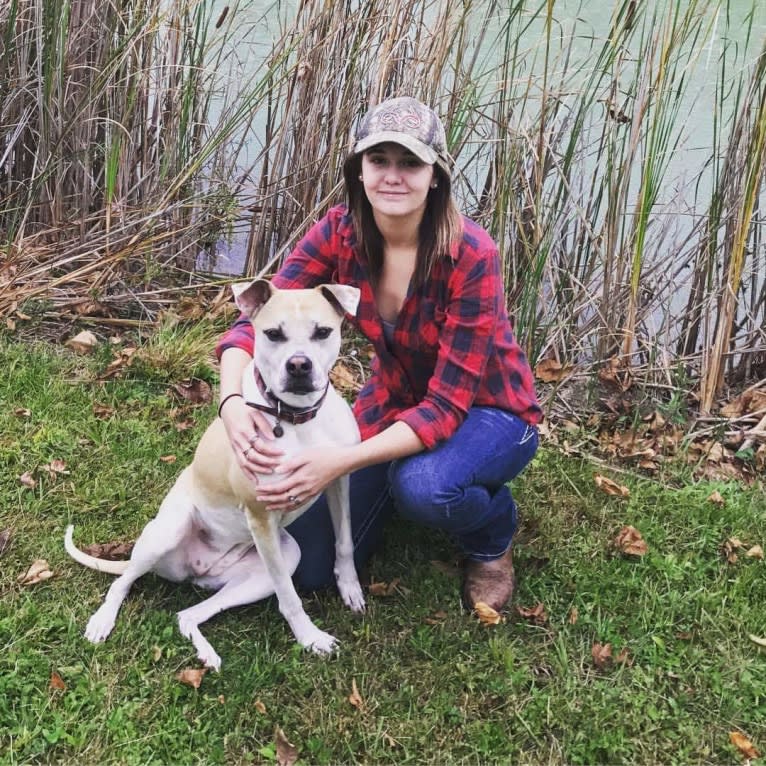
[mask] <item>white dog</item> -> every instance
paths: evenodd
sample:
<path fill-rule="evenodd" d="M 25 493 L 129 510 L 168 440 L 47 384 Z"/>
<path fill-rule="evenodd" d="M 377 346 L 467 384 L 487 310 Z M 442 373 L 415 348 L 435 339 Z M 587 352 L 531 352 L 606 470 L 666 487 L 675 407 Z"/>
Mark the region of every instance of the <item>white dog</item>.
<path fill-rule="evenodd" d="M 316 498 L 306 498 L 298 508 L 284 514 L 267 510 L 256 498 L 256 485 L 240 469 L 221 420 L 217 418 L 202 436 L 191 465 L 183 471 L 161 505 L 157 516 L 145 526 L 127 562 L 104 561 L 81 552 L 72 542 L 72 525 L 66 529 L 65 548 L 76 561 L 96 570 L 120 575 L 87 625 L 85 636 L 93 643 L 103 642 L 112 631 L 119 609 L 134 582 L 150 570 L 173 582 L 189 581 L 217 592 L 202 603 L 178 613 L 180 631 L 192 641 L 202 663 L 217 670 L 222 661 L 198 627 L 217 613 L 234 606 L 248 604 L 276 593 L 280 610 L 301 645 L 321 654 L 332 651 L 336 638 L 316 627 L 307 615 L 291 580 L 301 555 L 298 545 L 283 528 L 304 512 Z M 351 286 L 327 285 L 307 290 L 276 290 L 266 279 L 233 287 L 238 307 L 251 318 L 256 338 L 253 363 L 244 371 L 242 391 L 247 402 L 270 415 L 279 447 L 288 455 L 307 447 L 356 444 L 360 433 L 348 405 L 329 383 L 329 372 L 338 356 L 343 312 L 356 313 L 360 290 Z M 349 508 L 349 480 L 347 475 L 328 486 L 326 493 L 336 536 L 335 574 L 342 599 L 355 612 L 364 611 L 364 598 L 353 561 Z M 264 482 L 279 479 L 274 473 L 258 479 Z"/>

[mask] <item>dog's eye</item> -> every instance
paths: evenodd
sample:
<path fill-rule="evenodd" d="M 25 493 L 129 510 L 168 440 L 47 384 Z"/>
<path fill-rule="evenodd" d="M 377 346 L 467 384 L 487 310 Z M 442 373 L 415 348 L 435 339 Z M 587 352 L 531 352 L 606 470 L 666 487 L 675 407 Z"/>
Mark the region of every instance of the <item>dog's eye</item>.
<path fill-rule="evenodd" d="M 286 340 L 286 336 L 281 328 L 270 328 L 263 331 L 269 341 L 274 342 L 282 342 Z"/>
<path fill-rule="evenodd" d="M 316 327 L 313 333 L 312 339 L 319 340 L 323 340 L 329 337 L 332 332 L 332 327 L 321 326 L 320 327 Z"/>

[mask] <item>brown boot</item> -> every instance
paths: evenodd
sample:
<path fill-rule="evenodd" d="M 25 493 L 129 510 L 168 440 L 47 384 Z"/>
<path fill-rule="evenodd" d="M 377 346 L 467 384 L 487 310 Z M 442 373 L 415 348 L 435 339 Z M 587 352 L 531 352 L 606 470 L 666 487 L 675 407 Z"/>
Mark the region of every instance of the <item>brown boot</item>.
<path fill-rule="evenodd" d="M 510 547 L 507 552 L 497 559 L 486 561 L 466 559 L 463 566 L 463 583 L 462 594 L 463 602 L 467 609 L 472 609 L 476 603 L 483 602 L 499 613 L 512 598 L 515 586 L 515 578 L 512 557 L 512 551 Z"/>

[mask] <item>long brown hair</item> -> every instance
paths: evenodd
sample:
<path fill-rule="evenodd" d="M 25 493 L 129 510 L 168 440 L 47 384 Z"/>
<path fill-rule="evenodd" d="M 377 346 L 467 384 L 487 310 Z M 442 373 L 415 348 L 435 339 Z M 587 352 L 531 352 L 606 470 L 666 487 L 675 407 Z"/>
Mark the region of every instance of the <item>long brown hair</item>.
<path fill-rule="evenodd" d="M 413 278 L 415 288 L 427 280 L 436 261 L 441 257 L 449 257 L 452 244 L 459 240 L 462 234 L 462 219 L 451 193 L 451 178 L 449 173 L 437 162 L 433 167 L 436 187 L 429 190 L 423 218 L 420 224 L 416 267 Z M 375 222 L 372 209 L 359 176 L 361 171 L 362 153 L 349 155 L 344 163 L 343 170 L 348 205 L 356 236 L 356 247 L 361 256 L 367 261 L 373 286 L 377 284 L 383 265 L 383 238 Z"/>

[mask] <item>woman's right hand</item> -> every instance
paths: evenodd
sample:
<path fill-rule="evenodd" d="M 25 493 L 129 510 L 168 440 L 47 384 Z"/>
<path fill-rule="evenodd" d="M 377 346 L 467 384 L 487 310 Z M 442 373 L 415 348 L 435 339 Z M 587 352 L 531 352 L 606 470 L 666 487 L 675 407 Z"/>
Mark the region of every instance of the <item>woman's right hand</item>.
<path fill-rule="evenodd" d="M 243 398 L 237 395 L 229 397 L 223 404 L 220 410 L 221 417 L 239 466 L 246 475 L 257 483 L 259 474 L 271 474 L 283 455 L 283 451 L 276 446 L 272 428 L 265 416 L 257 410 L 248 406 Z"/>

